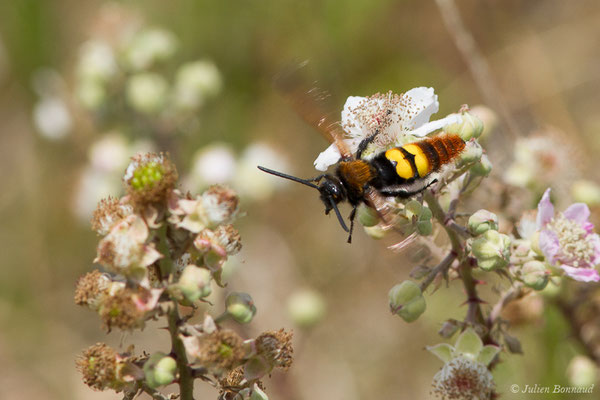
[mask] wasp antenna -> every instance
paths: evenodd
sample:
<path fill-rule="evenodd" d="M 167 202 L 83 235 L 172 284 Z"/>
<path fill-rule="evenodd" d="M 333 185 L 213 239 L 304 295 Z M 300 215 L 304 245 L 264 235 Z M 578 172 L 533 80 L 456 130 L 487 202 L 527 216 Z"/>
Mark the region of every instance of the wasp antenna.
<path fill-rule="evenodd" d="M 308 180 L 303 179 L 293 176 L 276 171 L 260 166 L 256 166 L 262 171 L 279 177 L 297 182 L 317 189 L 318 191 L 319 187 L 318 186 L 312 183 Z"/>
<path fill-rule="evenodd" d="M 349 230 L 343 219 L 335 202 L 332 197 L 328 197 L 328 199 L 332 207 L 335 212 L 339 222 L 341 226 L 344 230 L 345 232 L 349 232 Z"/>

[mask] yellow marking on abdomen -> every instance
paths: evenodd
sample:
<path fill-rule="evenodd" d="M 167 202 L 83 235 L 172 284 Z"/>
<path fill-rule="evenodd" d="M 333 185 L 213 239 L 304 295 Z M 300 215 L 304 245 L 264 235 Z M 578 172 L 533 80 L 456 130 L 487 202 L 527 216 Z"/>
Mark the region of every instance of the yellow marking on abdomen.
<path fill-rule="evenodd" d="M 385 156 L 390 161 L 396 162 L 396 172 L 401 178 L 405 179 L 409 179 L 414 176 L 414 172 L 411 163 L 406 159 L 404 155 L 399 148 L 393 148 L 386 151 Z"/>
<path fill-rule="evenodd" d="M 417 168 L 418 174 L 421 178 L 427 175 L 430 171 L 431 167 L 429 161 L 421 148 L 418 144 L 414 143 L 403 145 L 402 148 L 415 156 L 415 164 Z"/>

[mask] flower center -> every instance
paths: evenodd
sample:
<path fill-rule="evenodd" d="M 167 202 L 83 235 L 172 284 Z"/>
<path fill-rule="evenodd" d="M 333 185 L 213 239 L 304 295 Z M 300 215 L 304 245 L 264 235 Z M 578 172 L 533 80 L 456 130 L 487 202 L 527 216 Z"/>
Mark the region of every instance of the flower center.
<path fill-rule="evenodd" d="M 549 228 L 558 235 L 560 251 L 559 259 L 563 262 L 575 267 L 586 267 L 590 265 L 594 254 L 594 244 L 591 239 L 591 237 L 581 224 L 576 221 L 568 219 L 561 213 L 549 222 Z"/>

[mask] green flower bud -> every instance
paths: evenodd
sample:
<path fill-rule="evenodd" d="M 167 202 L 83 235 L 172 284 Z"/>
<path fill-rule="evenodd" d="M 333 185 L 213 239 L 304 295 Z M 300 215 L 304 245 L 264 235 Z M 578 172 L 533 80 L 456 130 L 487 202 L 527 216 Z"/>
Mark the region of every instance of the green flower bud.
<path fill-rule="evenodd" d="M 156 388 L 160 386 L 167 385 L 174 381 L 176 375 L 177 369 L 176 361 L 171 357 L 167 356 L 163 353 L 157 352 L 150 357 L 146 362 L 143 367 L 146 383 L 152 388 Z"/>
<path fill-rule="evenodd" d="M 592 360 L 582 355 L 578 355 L 571 359 L 568 365 L 566 374 L 568 380 L 571 385 L 582 387 L 588 387 L 594 385 L 596 382 L 599 371 L 597 367 Z"/>
<path fill-rule="evenodd" d="M 506 235 L 502 234 L 495 230 L 489 230 L 472 241 L 471 247 L 471 251 L 473 255 L 477 260 L 479 267 L 484 270 L 489 271 L 505 267 L 508 265 L 510 257 L 510 238 Z"/>
<path fill-rule="evenodd" d="M 257 384 L 255 384 L 252 390 L 252 393 L 249 400 L 268 400 L 268 396 L 263 392 Z"/>
<path fill-rule="evenodd" d="M 367 235 L 376 240 L 379 240 L 386 236 L 386 235 L 388 231 L 384 229 L 379 225 L 374 225 L 376 226 L 368 227 L 364 226 L 364 230 Z"/>
<path fill-rule="evenodd" d="M 483 131 L 484 126 L 482 121 L 479 118 L 468 111 L 461 113 L 462 118 L 462 122 L 449 125 L 445 129 L 446 133 L 456 134 L 460 136 L 465 142 L 473 138 L 478 138 Z"/>
<path fill-rule="evenodd" d="M 412 200 L 405 204 L 405 215 L 406 215 L 408 219 L 412 219 L 413 215 L 418 217 L 420 215 L 423 208 L 423 205 L 419 202 L 415 200 Z"/>
<path fill-rule="evenodd" d="M 199 299 L 210 295 L 212 291 L 211 284 L 212 277 L 210 271 L 204 268 L 201 268 L 195 265 L 188 265 L 184 269 L 177 285 L 186 299 L 191 302 L 193 302 Z"/>
<path fill-rule="evenodd" d="M 416 229 L 419 234 L 423 236 L 427 236 L 431 234 L 433 229 L 432 218 L 433 216 L 431 210 L 427 207 L 423 207 L 420 214 L 419 213 L 418 219 L 416 225 Z"/>
<path fill-rule="evenodd" d="M 595 206 L 600 205 L 600 186 L 594 182 L 586 180 L 579 180 L 574 182 L 571 188 L 571 193 L 575 201 L 582 202 L 587 204 L 591 206 Z"/>
<path fill-rule="evenodd" d="M 498 230 L 498 217 L 493 213 L 484 209 L 481 209 L 471 215 L 468 221 L 468 228 L 471 233 L 476 236 L 480 235 L 484 233 L 489 230 Z"/>
<path fill-rule="evenodd" d="M 369 207 L 362 203 L 357 210 L 357 217 L 360 223 L 365 227 L 371 227 L 377 225 L 379 222 L 379 217 L 377 213 L 373 208 Z"/>
<path fill-rule="evenodd" d="M 483 154 L 478 162 L 469 169 L 470 173 L 474 176 L 486 177 L 490 174 L 492 169 L 492 165 L 488 158 L 486 154 Z"/>
<path fill-rule="evenodd" d="M 470 141 L 466 143 L 465 149 L 461 152 L 456 166 L 461 167 L 479 162 L 481 159 L 483 154 L 483 150 L 480 144 L 474 141 Z"/>
<path fill-rule="evenodd" d="M 154 113 L 160 111 L 164 105 L 168 90 L 168 84 L 164 78 L 160 75 L 155 73 L 139 73 L 131 77 L 127 84 L 127 102 L 137 111 L 143 113 Z"/>
<path fill-rule="evenodd" d="M 405 281 L 400 284 L 396 285 L 388 293 L 390 309 L 393 313 L 398 315 L 407 322 L 413 322 L 426 310 L 426 303 L 419 286 L 411 281 Z"/>
<path fill-rule="evenodd" d="M 288 313 L 295 324 L 301 327 L 311 327 L 320 322 L 325 314 L 325 302 L 320 294 L 311 290 L 303 290 L 293 293 L 288 300 Z"/>
<path fill-rule="evenodd" d="M 525 285 L 533 289 L 538 290 L 543 290 L 547 286 L 549 279 L 549 275 L 546 264 L 540 261 L 532 260 L 524 264 L 521 269 L 521 277 Z"/>
<path fill-rule="evenodd" d="M 238 323 L 245 324 L 250 322 L 256 313 L 256 308 L 250 295 L 246 293 L 234 292 L 228 295 L 226 299 L 226 309 L 228 314 Z"/>

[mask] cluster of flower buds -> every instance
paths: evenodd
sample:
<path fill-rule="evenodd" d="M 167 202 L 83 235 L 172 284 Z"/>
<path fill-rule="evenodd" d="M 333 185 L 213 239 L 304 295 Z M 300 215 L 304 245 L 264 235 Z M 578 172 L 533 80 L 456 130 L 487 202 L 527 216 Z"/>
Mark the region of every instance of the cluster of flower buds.
<path fill-rule="evenodd" d="M 127 194 L 120 199 L 108 198 L 100 202 L 92 220 L 92 227 L 100 236 L 95 262 L 101 265 L 105 272 L 93 271 L 79 279 L 75 294 L 75 303 L 97 312 L 107 330 L 116 329 L 127 331 L 144 328 L 149 319 L 166 318 L 173 343 L 170 352 L 160 352 L 136 358 L 119 354 L 101 343 L 85 351 L 78 364 L 86 383 L 94 389 L 111 389 L 130 392 L 153 390 L 177 381 L 182 385 L 191 385 L 193 378 L 213 376 L 217 380 L 242 368 L 241 378 L 234 385 L 221 388 L 224 393 L 243 392 L 240 398 L 266 398 L 259 380 L 276 367 L 287 369 L 292 362 L 291 332 L 264 332 L 255 339 L 245 340 L 232 330 L 222 328 L 218 325 L 227 318 L 241 324 L 250 323 L 257 310 L 249 294 L 232 292 L 225 299 L 225 311 L 215 320 L 207 314 L 202 325 L 191 325 L 179 316 L 178 306 L 196 307 L 198 300 L 210 304 L 206 299 L 213 291 L 215 285 L 223 287 L 222 268 L 228 258 L 241 250 L 241 237 L 232 224 L 239 211 L 239 199 L 234 191 L 224 186 L 212 186 L 199 196 L 183 194 L 176 188 L 178 175 L 174 165 L 165 154 L 150 153 L 133 157 L 123 178 Z"/>

